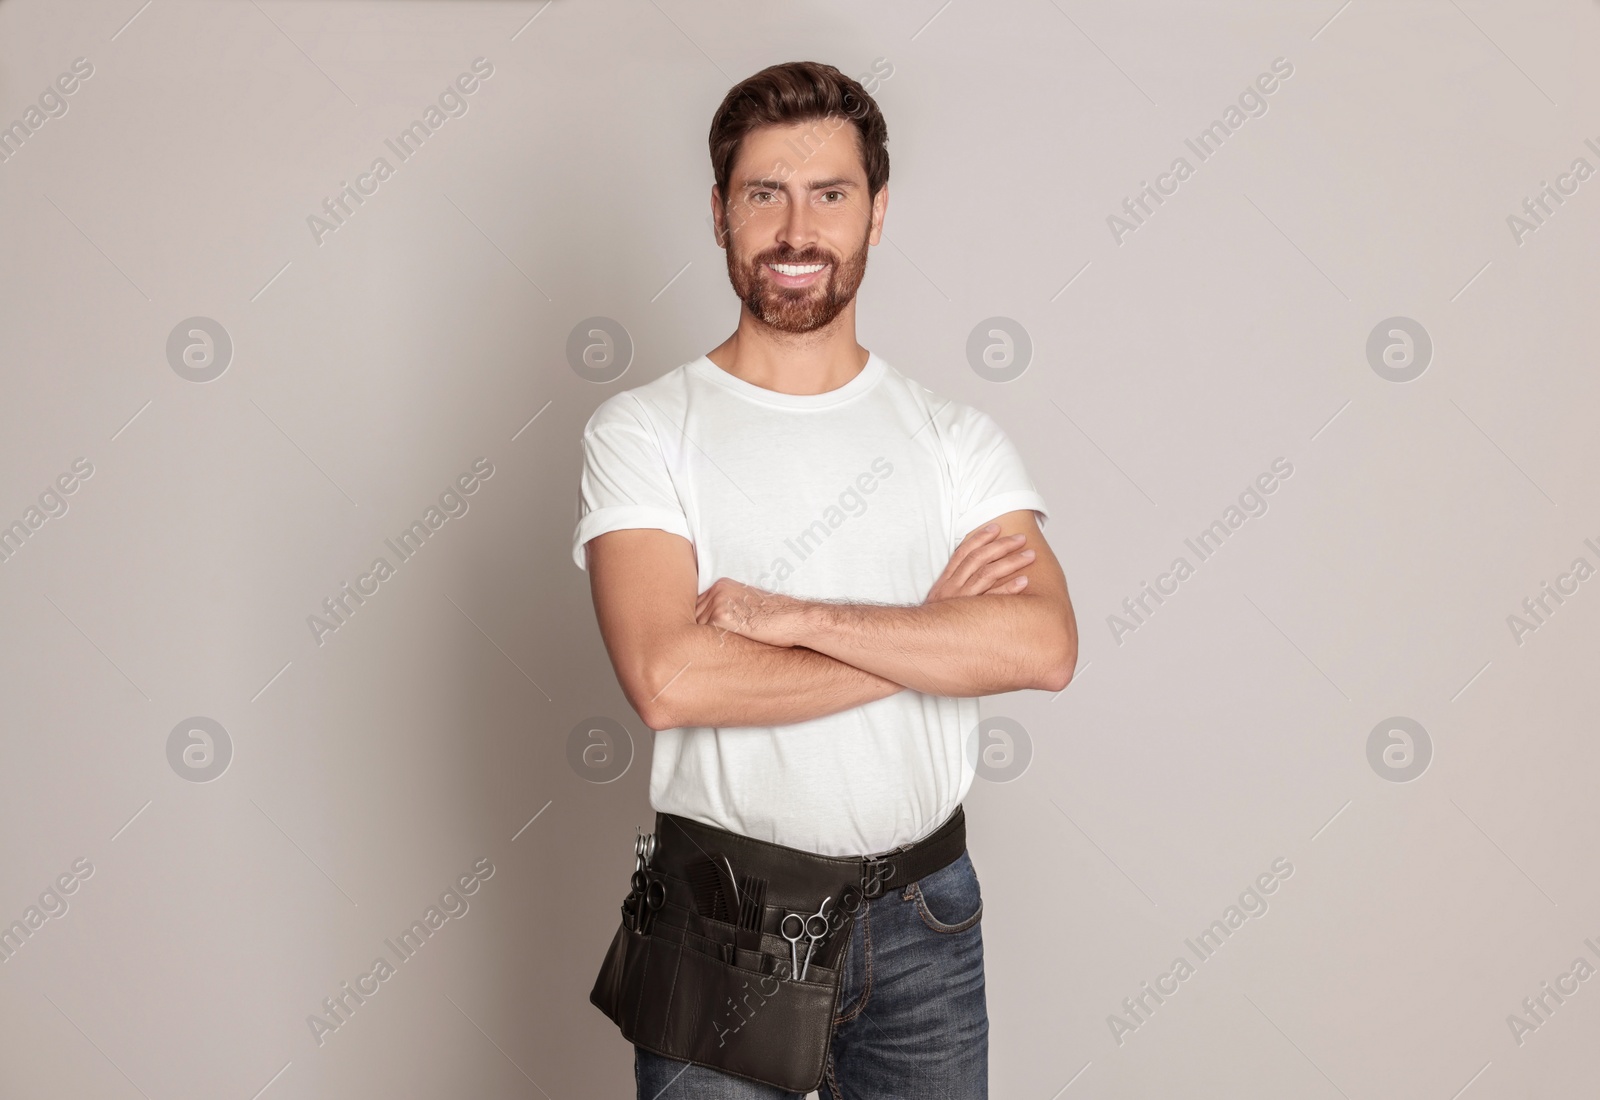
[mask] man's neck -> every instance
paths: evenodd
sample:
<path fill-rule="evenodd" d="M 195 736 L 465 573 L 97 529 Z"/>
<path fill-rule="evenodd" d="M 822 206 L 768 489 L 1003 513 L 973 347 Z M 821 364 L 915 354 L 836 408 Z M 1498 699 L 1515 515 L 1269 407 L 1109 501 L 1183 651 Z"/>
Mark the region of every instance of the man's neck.
<path fill-rule="evenodd" d="M 742 307 L 739 328 L 726 340 L 706 355 L 716 366 L 751 384 L 780 393 L 796 395 L 815 395 L 838 389 L 855 377 L 866 365 L 870 353 L 856 341 L 854 327 L 854 302 L 829 325 L 815 332 L 800 334 L 780 332 L 758 321 Z"/>

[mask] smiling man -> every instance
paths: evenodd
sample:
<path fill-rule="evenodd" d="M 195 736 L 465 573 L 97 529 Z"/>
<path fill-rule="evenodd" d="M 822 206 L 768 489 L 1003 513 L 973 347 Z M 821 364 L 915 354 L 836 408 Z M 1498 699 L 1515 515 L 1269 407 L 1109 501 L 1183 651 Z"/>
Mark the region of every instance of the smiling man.
<path fill-rule="evenodd" d="M 978 881 L 966 847 L 961 801 L 973 780 L 979 696 L 1022 689 L 1060 691 L 1072 677 L 1078 649 L 1075 622 L 1062 571 L 1037 525 L 1048 512 L 1008 437 L 985 413 L 934 394 L 856 342 L 856 297 L 887 212 L 889 162 L 884 117 L 862 86 L 827 64 L 791 63 L 766 68 L 730 90 L 711 122 L 712 216 L 740 308 L 737 329 L 710 353 L 602 402 L 586 425 L 574 561 L 588 571 L 600 630 L 623 692 L 655 736 L 649 792 L 657 828 L 591 998 L 633 1042 L 640 1099 L 794 1097 L 816 1087 L 828 1100 L 987 1096 L 987 1036 Z"/>

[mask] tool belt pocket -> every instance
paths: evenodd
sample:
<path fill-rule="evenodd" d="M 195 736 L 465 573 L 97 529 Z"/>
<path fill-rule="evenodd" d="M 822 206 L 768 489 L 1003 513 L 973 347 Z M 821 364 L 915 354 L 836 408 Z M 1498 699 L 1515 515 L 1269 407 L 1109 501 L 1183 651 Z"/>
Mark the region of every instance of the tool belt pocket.
<path fill-rule="evenodd" d="M 803 980 L 790 974 L 789 945 L 778 937 L 763 933 L 759 951 L 736 945 L 734 926 L 688 913 L 673 913 L 669 906 L 641 933 L 624 922 L 617 930 L 591 993 L 591 1002 L 617 1024 L 625 1040 L 669 1058 L 692 1062 L 789 1091 L 807 1093 L 820 1087 L 837 1009 L 843 969 L 812 960 Z M 834 932 L 848 942 L 849 920 Z"/>
<path fill-rule="evenodd" d="M 966 851 L 964 815 L 960 805 L 927 837 L 876 856 L 831 857 L 755 839 L 672 814 L 658 813 L 656 833 L 635 836 L 636 863 L 618 927 L 589 998 L 637 1047 L 795 1093 L 815 1092 L 822 1081 L 841 998 L 842 977 L 855 920 L 867 902 L 925 879 L 957 861 Z"/>
<path fill-rule="evenodd" d="M 656 852 L 655 834 L 639 835 L 635 845 L 636 864 L 618 927 L 591 992 L 590 1001 L 618 1025 L 624 1038 L 643 1049 L 793 1092 L 814 1092 L 822 1081 L 842 987 L 842 970 L 859 896 L 849 906 L 830 905 L 847 891 L 840 888 L 795 912 L 794 903 L 813 892 L 826 893 L 837 869 L 828 863 L 821 878 L 795 882 L 796 852 L 772 856 L 774 848 L 698 825 L 678 828 L 704 828 L 710 851 L 698 841 Z M 718 848 L 725 844 L 739 848 L 739 870 Z"/>

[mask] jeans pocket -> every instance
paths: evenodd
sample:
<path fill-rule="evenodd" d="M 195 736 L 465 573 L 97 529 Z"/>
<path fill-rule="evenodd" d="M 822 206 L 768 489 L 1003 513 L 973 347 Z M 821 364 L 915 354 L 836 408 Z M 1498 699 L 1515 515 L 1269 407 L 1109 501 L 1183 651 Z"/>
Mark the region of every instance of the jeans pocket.
<path fill-rule="evenodd" d="M 978 879 L 967 852 L 944 868 L 925 877 L 914 884 L 915 903 L 922 922 L 937 933 L 956 933 L 966 931 L 979 923 L 982 915 L 982 899 Z"/>

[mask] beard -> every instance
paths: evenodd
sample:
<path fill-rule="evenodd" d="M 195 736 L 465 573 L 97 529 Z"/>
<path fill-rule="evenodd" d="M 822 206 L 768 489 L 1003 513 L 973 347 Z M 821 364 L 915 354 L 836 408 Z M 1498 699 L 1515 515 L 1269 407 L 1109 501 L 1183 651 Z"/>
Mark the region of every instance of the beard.
<path fill-rule="evenodd" d="M 769 250 L 744 262 L 737 259 L 731 241 L 725 251 L 729 278 L 736 293 L 753 317 L 777 331 L 796 334 L 813 332 L 831 323 L 853 300 L 863 279 L 868 255 L 870 224 L 857 250 L 843 260 L 820 246 L 794 251 L 784 248 Z M 776 285 L 764 266 L 769 263 L 798 264 L 826 263 L 830 265 L 827 278 L 806 287 L 793 288 Z"/>

